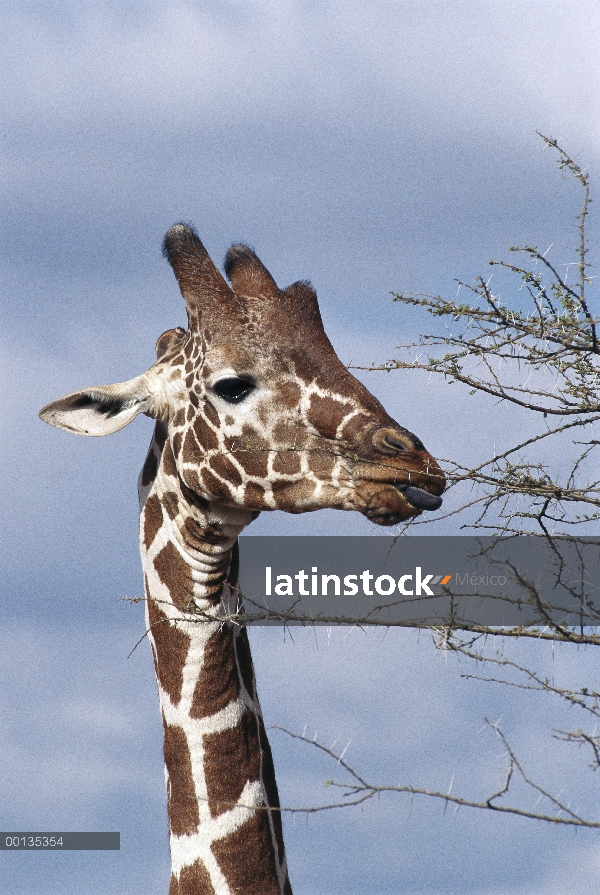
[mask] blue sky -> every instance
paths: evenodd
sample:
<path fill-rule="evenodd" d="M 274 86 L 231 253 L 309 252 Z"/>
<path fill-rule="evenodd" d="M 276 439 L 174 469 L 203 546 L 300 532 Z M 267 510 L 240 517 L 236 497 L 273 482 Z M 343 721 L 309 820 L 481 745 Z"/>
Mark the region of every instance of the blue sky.
<path fill-rule="evenodd" d="M 599 11 L 597 3 L 574 0 L 468 3 L 458 0 L 379 2 L 97 2 L 2 3 L 3 188 L 1 273 L 5 300 L 0 358 L 4 372 L 2 637 L 2 828 L 121 829 L 125 848 L 119 854 L 0 855 L 8 894 L 80 892 L 102 895 L 166 892 L 168 859 L 159 719 L 148 645 L 127 656 L 143 632 L 142 608 L 117 601 L 141 593 L 135 484 L 152 427 L 144 418 L 109 439 L 78 439 L 44 426 L 36 417 L 40 406 L 81 386 L 127 380 L 151 365 L 156 336 L 186 319 L 176 283 L 160 252 L 161 237 L 175 220 L 192 220 L 217 264 L 233 241 L 250 242 L 281 285 L 308 277 L 317 289 L 327 330 L 344 363 L 384 362 L 401 340 L 418 336 L 424 320 L 391 303 L 390 290 L 455 293 L 454 277 L 470 281 L 515 243 L 549 244 L 557 265 L 574 261 L 576 190 L 557 173 L 535 130 L 557 137 L 590 168 L 596 195 L 600 126 Z M 484 715 L 499 717 L 539 771 L 566 779 L 571 756 L 547 749 L 548 708 L 465 680 L 424 633 L 390 632 L 384 639 L 359 632 L 289 638 L 272 629 L 253 633 L 259 688 L 267 721 L 351 742 L 349 757 L 385 778 L 440 785 L 495 781 L 503 767 L 500 747 L 482 728 Z M 360 811 L 286 820 L 292 883 L 300 895 L 402 891 L 414 895 L 536 895 L 595 891 L 600 885 L 600 846 L 594 837 L 418 804 L 389 798 Z M 364 374 L 365 382 L 400 423 L 418 434 L 435 456 L 485 458 L 519 420 L 446 386 L 403 374 Z M 298 805 L 320 796 L 332 771 L 276 735 L 273 739 L 283 802 Z M 304 517 L 263 514 L 251 533 L 373 533 L 367 521 L 345 514 L 322 513 Z M 536 655 L 528 646 L 530 660 L 567 674 L 571 663 L 593 682 L 592 659 L 583 654 Z M 597 247 L 598 222 L 593 205 L 589 234 Z M 596 793 L 574 791 L 573 798 L 592 805 Z"/>

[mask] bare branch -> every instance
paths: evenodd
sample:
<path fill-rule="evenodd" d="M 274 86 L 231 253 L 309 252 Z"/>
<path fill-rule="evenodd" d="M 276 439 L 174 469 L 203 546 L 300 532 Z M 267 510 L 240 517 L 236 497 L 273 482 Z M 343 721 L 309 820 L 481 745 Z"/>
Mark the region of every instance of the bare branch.
<path fill-rule="evenodd" d="M 340 754 L 315 738 L 311 739 L 303 734 L 298 734 L 275 724 L 269 728 L 277 730 L 289 737 L 318 750 L 337 763 L 348 775 L 350 779 L 345 781 L 331 779 L 326 781 L 325 786 L 334 787 L 342 793 L 342 801 L 335 801 L 317 806 L 285 808 L 279 810 L 296 813 L 308 813 L 355 806 L 384 793 L 421 795 L 461 807 L 504 813 L 560 825 L 583 827 L 595 829 L 600 828 L 600 820 L 585 818 L 573 810 L 559 798 L 552 794 L 529 777 L 500 728 L 486 719 L 486 725 L 494 730 L 506 750 L 507 767 L 502 785 L 483 797 L 476 799 L 441 791 L 431 788 L 399 784 L 380 784 L 369 782 L 364 774 L 360 773 Z M 515 774 L 532 790 L 550 803 L 551 811 L 541 812 L 516 804 L 507 804 L 501 800 L 509 795 Z"/>

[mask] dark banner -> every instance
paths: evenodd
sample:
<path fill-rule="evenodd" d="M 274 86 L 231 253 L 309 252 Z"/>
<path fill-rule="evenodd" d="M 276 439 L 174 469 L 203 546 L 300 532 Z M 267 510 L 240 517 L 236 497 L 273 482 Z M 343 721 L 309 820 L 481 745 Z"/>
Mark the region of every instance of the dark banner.
<path fill-rule="evenodd" d="M 120 850 L 120 832 L 0 832 L 0 850 L 15 851 L 60 851 L 83 850 Z"/>
<path fill-rule="evenodd" d="M 246 623 L 275 624 L 388 624 L 425 627 L 438 625 L 511 627 L 538 625 L 591 626 L 600 623 L 600 539 L 549 538 L 526 536 L 509 538 L 469 537 L 266 537 L 240 536 L 240 586 Z"/>

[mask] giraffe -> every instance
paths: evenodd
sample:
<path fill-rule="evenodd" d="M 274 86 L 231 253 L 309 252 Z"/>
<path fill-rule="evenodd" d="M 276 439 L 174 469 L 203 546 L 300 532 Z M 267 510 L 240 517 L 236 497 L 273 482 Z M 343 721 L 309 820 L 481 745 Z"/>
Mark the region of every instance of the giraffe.
<path fill-rule="evenodd" d="M 138 485 L 140 500 L 140 545 L 144 574 L 147 630 L 152 649 L 162 715 L 171 858 L 170 895 L 291 895 L 272 757 L 259 702 L 246 629 L 227 620 L 237 605 L 237 536 L 262 511 L 309 512 L 323 507 L 358 511 L 378 525 L 391 525 L 439 507 L 445 484 L 443 472 L 417 437 L 397 424 L 370 392 L 345 369 L 325 334 L 314 289 L 302 280 L 282 290 L 250 247 L 235 244 L 226 255 L 224 280 L 192 227 L 178 223 L 167 232 L 162 249 L 174 271 L 187 307 L 188 328 L 165 331 L 156 344 L 157 361 L 148 371 L 127 382 L 79 390 L 41 409 L 42 420 L 79 435 L 98 436 L 114 433 L 143 412 L 157 421 Z"/>

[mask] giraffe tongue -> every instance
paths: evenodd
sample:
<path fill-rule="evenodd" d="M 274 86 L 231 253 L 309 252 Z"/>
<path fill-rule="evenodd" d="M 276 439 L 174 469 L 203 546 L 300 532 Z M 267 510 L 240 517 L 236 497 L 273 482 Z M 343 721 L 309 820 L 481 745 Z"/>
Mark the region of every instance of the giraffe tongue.
<path fill-rule="evenodd" d="M 414 506 L 420 509 L 429 510 L 436 510 L 442 505 L 442 498 L 434 495 L 418 487 L 404 484 L 395 484 L 396 488 L 403 493 L 407 500 Z"/>

